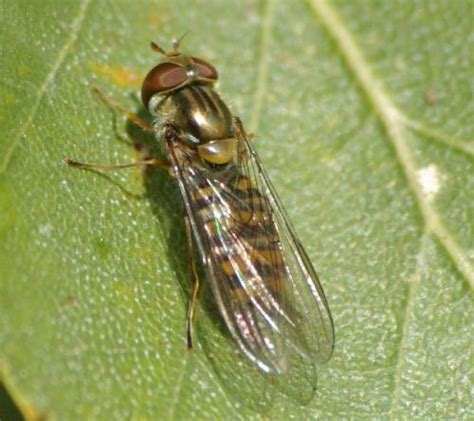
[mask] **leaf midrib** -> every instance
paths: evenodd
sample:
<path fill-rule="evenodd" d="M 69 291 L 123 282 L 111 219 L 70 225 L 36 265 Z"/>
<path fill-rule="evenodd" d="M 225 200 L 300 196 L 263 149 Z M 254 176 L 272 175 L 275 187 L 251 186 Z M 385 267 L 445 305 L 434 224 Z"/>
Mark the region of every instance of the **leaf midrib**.
<path fill-rule="evenodd" d="M 408 298 L 402 323 L 402 328 L 395 369 L 393 394 L 389 414 L 393 418 L 400 404 L 402 374 L 404 367 L 403 363 L 406 343 L 414 298 L 420 282 L 419 278 L 424 266 L 424 260 L 423 253 L 426 248 L 426 241 L 430 233 L 436 237 L 454 263 L 457 269 L 464 277 L 473 289 L 474 287 L 474 269 L 452 235 L 444 225 L 438 213 L 429 200 L 425 197 L 417 180 L 415 160 L 405 138 L 406 127 L 410 127 L 420 132 L 434 136 L 435 140 L 472 156 L 472 148 L 461 141 L 452 138 L 411 120 L 399 110 L 386 92 L 381 82 L 376 78 L 348 28 L 336 11 L 326 0 L 307 0 L 310 7 L 315 13 L 330 36 L 334 40 L 339 52 L 353 74 L 363 93 L 367 98 L 386 129 L 388 139 L 395 149 L 397 159 L 402 169 L 408 184 L 414 195 L 424 222 L 424 227 L 417 259 L 416 273 L 408 288 Z"/>
<path fill-rule="evenodd" d="M 451 233 L 445 226 L 432 202 L 424 195 L 416 175 L 417 169 L 414 158 L 405 137 L 406 128 L 404 124 L 409 120 L 396 106 L 390 98 L 381 82 L 375 76 L 371 68 L 346 25 L 332 6 L 325 0 L 308 0 L 311 8 L 316 14 L 324 27 L 336 44 L 341 55 L 346 62 L 363 92 L 368 99 L 386 129 L 387 137 L 395 149 L 396 156 L 410 188 L 414 194 L 419 210 L 423 218 L 426 230 L 435 236 L 447 252 L 457 269 L 464 277 L 474 289 L 474 270 L 465 254 Z"/>

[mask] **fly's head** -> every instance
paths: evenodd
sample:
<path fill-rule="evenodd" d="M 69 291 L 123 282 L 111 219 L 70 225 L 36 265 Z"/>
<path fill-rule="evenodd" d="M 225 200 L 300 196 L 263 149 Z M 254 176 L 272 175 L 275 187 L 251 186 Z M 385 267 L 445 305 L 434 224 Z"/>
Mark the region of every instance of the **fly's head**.
<path fill-rule="evenodd" d="M 217 70 L 209 63 L 199 58 L 183 54 L 178 51 L 179 45 L 183 37 L 177 40 L 173 40 L 173 49 L 166 53 L 162 48 L 153 42 L 150 43 L 153 50 L 163 55 L 163 59 L 147 75 L 144 80 L 142 85 L 141 94 L 143 105 L 153 113 L 160 101 L 172 92 L 192 83 L 214 84 L 218 78 Z M 149 102 L 153 99 L 152 103 Z"/>

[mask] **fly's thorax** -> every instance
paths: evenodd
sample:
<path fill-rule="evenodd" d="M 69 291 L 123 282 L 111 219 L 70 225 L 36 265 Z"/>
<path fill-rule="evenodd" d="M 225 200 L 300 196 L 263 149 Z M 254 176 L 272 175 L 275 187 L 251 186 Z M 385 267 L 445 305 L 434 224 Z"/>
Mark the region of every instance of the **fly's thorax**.
<path fill-rule="evenodd" d="M 201 143 L 233 137 L 233 124 L 230 110 L 217 93 L 211 86 L 203 84 L 192 84 L 172 92 L 162 99 L 158 97 L 159 102 L 155 108 L 151 110 L 155 116 L 170 123 L 179 130 L 192 136 Z M 150 99 L 150 105 L 153 106 L 155 98 Z"/>
<path fill-rule="evenodd" d="M 177 130 L 177 138 L 181 140 L 182 146 L 189 150 L 192 155 L 196 155 L 208 164 L 223 166 L 234 160 L 236 153 L 236 145 L 237 141 L 234 134 L 233 123 L 230 110 L 217 93 L 211 86 L 203 84 L 192 84 L 167 94 L 164 98 L 156 96 L 149 101 L 149 108 L 159 121 L 165 121 Z"/>

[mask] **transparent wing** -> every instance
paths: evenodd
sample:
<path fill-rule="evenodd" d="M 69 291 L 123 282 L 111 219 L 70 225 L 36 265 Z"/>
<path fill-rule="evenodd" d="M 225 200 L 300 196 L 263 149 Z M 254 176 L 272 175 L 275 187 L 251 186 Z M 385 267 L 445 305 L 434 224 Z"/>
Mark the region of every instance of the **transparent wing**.
<path fill-rule="evenodd" d="M 315 272 L 304 250 L 295 235 L 278 198 L 251 145 L 246 138 L 241 136 L 237 165 L 224 169 L 209 168 L 198 159 L 191 150 L 186 151 L 178 147 L 172 148 L 170 155 L 210 286 L 216 299 L 220 311 L 230 332 L 245 355 L 266 372 L 282 372 L 286 370 L 292 351 L 312 360 L 325 361 L 331 356 L 334 340 L 332 322 L 327 303 Z"/>
<path fill-rule="evenodd" d="M 279 197 L 259 159 L 258 155 L 247 137 L 243 134 L 240 139 L 243 149 L 241 155 L 248 155 L 246 162 L 246 172 L 254 174 L 255 183 L 260 192 L 268 199 L 283 248 L 289 273 L 285 294 L 288 311 L 294 310 L 294 317 L 297 324 L 298 338 L 295 344 L 301 348 L 310 358 L 320 363 L 324 363 L 328 361 L 332 354 L 335 342 L 334 328 L 332 318 L 324 292 L 316 272 L 308 256 L 296 234 Z"/>

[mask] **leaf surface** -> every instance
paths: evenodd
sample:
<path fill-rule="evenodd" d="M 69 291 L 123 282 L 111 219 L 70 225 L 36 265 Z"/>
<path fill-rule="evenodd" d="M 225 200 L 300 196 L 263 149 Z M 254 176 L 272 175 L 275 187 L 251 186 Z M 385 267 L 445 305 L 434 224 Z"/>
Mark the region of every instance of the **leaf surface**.
<path fill-rule="evenodd" d="M 50 0 L 42 2 L 2 2 L 2 111 L 0 118 L 0 365 L 2 381 L 24 414 L 55 416 L 60 419 L 95 418 L 142 418 L 181 419 L 322 417 L 460 418 L 472 416 L 472 287 L 474 283 L 474 152 L 472 116 L 472 11 L 469 2 L 280 1 L 257 2 L 183 1 L 135 2 L 86 0 L 66 3 Z M 295 378 L 288 381 L 291 393 L 274 400 L 262 378 L 236 351 L 204 291 L 200 300 L 194 352 L 186 352 L 184 331 L 189 278 L 180 198 L 173 180 L 158 170 L 144 175 L 139 169 L 104 175 L 68 169 L 62 161 L 65 156 L 88 162 L 130 162 L 139 156 L 128 144 L 137 131 L 94 98 L 88 89 L 94 84 L 132 111 L 143 113 L 137 98 L 141 79 L 159 58 L 147 48 L 151 38 L 163 45 L 190 29 L 182 48 L 215 64 L 220 73 L 220 92 L 254 135 L 256 146 L 323 281 L 335 321 L 337 344 L 333 360 L 320 370 L 316 395 L 306 406 L 296 399 L 300 389 Z"/>

